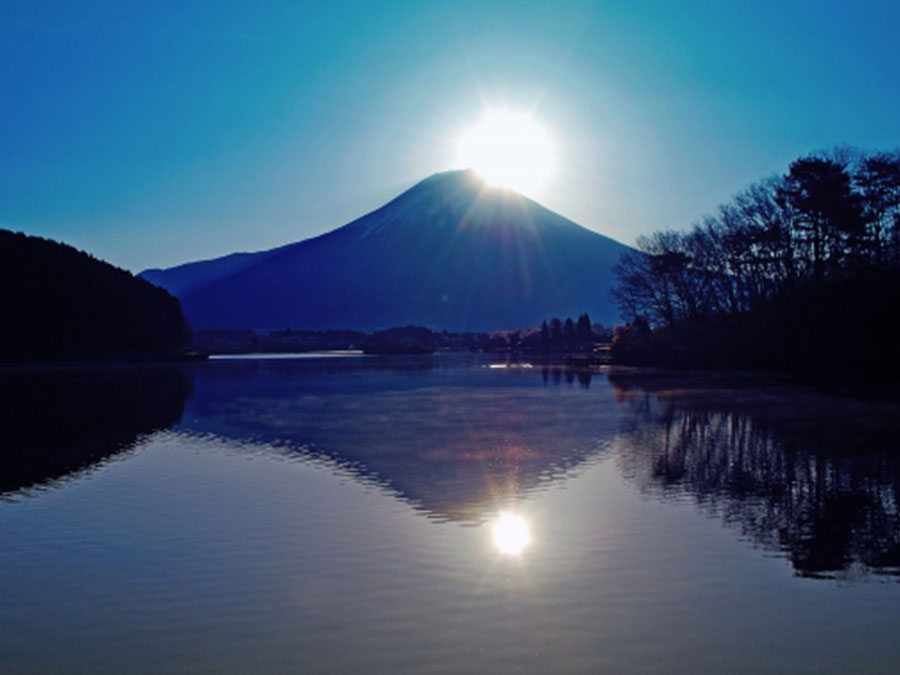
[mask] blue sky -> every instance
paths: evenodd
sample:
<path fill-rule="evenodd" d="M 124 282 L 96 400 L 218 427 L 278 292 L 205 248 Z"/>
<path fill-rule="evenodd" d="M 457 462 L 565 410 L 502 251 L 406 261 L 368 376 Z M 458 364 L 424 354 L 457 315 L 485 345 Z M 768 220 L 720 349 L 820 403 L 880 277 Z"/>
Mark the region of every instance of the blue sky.
<path fill-rule="evenodd" d="M 900 148 L 900 8 L 893 2 L 557 2 L 233 3 L 229 2 L 81 3 L 6 0 L 0 10 L 0 226 L 62 240 L 133 271 L 289 243 L 333 229 L 378 206 L 423 177 L 456 166 L 455 141 L 487 105 L 531 109 L 556 139 L 559 172 L 536 199 L 565 216 L 626 243 L 654 229 L 688 227 L 748 184 L 784 169 L 798 155 L 844 143 L 874 150 Z"/>

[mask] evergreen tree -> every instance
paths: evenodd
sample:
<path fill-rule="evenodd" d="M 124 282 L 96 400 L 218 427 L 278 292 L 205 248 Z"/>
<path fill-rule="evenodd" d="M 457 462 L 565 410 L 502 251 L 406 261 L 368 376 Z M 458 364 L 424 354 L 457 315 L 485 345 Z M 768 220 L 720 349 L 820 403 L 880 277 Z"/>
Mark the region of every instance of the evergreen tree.
<path fill-rule="evenodd" d="M 590 349 L 593 341 L 592 336 L 592 329 L 589 315 L 585 313 L 579 316 L 576 329 L 577 337 L 577 341 L 580 348 L 585 349 Z"/>
<path fill-rule="evenodd" d="M 558 352 L 563 351 L 563 343 L 562 324 L 559 318 L 555 317 L 551 320 L 550 327 L 550 335 L 551 351 Z"/>
<path fill-rule="evenodd" d="M 854 181 L 858 185 L 863 201 L 863 207 L 866 221 L 870 229 L 870 238 L 876 264 L 882 263 L 886 250 L 892 258 L 896 258 L 898 254 L 898 232 L 896 227 L 900 213 L 900 156 L 881 153 L 874 156 L 866 158 L 860 165 L 854 175 Z"/>
<path fill-rule="evenodd" d="M 812 247 L 812 260 L 814 280 L 820 286 L 825 278 L 826 262 L 833 275 L 841 265 L 845 254 L 855 247 L 864 233 L 864 221 L 861 196 L 853 191 L 851 177 L 845 164 L 827 157 L 811 156 L 796 160 L 791 165 L 780 194 L 796 215 L 796 227 L 806 234 Z"/>
<path fill-rule="evenodd" d="M 576 335 L 575 324 L 572 318 L 568 317 L 565 322 L 563 329 L 563 338 L 564 348 L 567 350 L 573 350 L 576 346 Z"/>

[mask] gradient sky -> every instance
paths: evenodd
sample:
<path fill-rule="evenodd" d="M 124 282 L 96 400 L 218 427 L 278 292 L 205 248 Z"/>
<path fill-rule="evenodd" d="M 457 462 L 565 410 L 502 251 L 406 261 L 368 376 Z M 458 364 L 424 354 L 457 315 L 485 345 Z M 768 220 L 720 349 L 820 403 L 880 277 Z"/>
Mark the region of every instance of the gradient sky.
<path fill-rule="evenodd" d="M 531 109 L 556 139 L 559 169 L 554 183 L 533 197 L 562 215 L 626 243 L 655 229 L 688 227 L 745 186 L 780 171 L 801 154 L 846 143 L 870 150 L 900 147 L 900 5 L 894 2 L 360 2 L 56 2 L 5 0 L 0 8 L 0 226 L 65 241 L 132 271 L 280 245 L 325 232 L 372 210 L 427 175 L 456 167 L 456 138 L 489 104 Z"/>

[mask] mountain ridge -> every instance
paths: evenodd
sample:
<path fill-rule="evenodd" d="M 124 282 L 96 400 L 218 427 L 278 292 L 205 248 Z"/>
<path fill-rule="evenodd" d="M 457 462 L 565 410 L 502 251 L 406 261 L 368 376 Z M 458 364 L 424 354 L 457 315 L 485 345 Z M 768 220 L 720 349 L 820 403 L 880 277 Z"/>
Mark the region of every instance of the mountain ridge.
<path fill-rule="evenodd" d="M 177 294 L 195 328 L 250 328 L 268 330 L 289 327 L 308 329 L 345 328 L 367 330 L 412 323 L 456 330 L 480 330 L 535 325 L 548 316 L 588 313 L 606 323 L 618 316 L 606 296 L 612 281 L 611 267 L 628 247 L 610 238 L 587 229 L 511 190 L 487 186 L 472 170 L 441 172 L 421 181 L 382 206 L 338 228 L 305 240 L 254 253 L 238 253 L 161 270 L 149 269 L 138 275 Z"/>

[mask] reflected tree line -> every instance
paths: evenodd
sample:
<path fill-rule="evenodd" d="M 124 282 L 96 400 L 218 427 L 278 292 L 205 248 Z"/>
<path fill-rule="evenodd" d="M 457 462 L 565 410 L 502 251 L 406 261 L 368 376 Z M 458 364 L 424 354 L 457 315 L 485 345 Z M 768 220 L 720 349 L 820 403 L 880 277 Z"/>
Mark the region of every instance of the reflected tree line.
<path fill-rule="evenodd" d="M 616 269 L 618 284 L 613 297 L 630 323 L 617 329 L 611 354 L 620 363 L 673 363 L 714 366 L 733 365 L 795 369 L 842 366 L 850 373 L 862 367 L 871 375 L 900 369 L 897 308 L 900 303 L 900 152 L 867 154 L 850 148 L 798 158 L 785 174 L 753 185 L 688 232 L 665 231 L 637 239 L 639 251 L 625 255 Z"/>
<path fill-rule="evenodd" d="M 808 402 L 817 412 L 803 425 L 795 421 L 806 414 L 780 418 L 772 407 L 791 407 L 790 400 L 767 401 L 758 412 L 745 401 L 732 405 L 715 402 L 715 394 L 680 398 L 679 394 L 656 392 L 611 375 L 618 399 L 633 409 L 620 458 L 626 475 L 645 489 L 667 499 L 689 496 L 759 546 L 786 554 L 799 577 L 834 577 L 873 570 L 900 579 L 900 456 L 895 452 L 898 422 L 873 412 L 878 419 L 861 431 L 862 420 L 843 419 L 840 424 L 827 424 L 822 420 L 840 415 L 825 402 Z"/>
<path fill-rule="evenodd" d="M 0 459 L 0 494 L 10 493 L 48 483 L 88 469 L 126 451 L 143 435 L 168 428 L 179 422 L 194 382 L 188 369 L 176 367 L 152 367 L 106 368 L 28 369 L 0 371 L 0 421 L 3 431 Z"/>
<path fill-rule="evenodd" d="M 564 382 L 569 386 L 573 386 L 576 381 L 581 389 L 589 389 L 594 374 L 589 368 L 560 368 L 542 367 L 541 372 L 542 380 L 545 386 L 551 384 L 560 385 Z"/>

